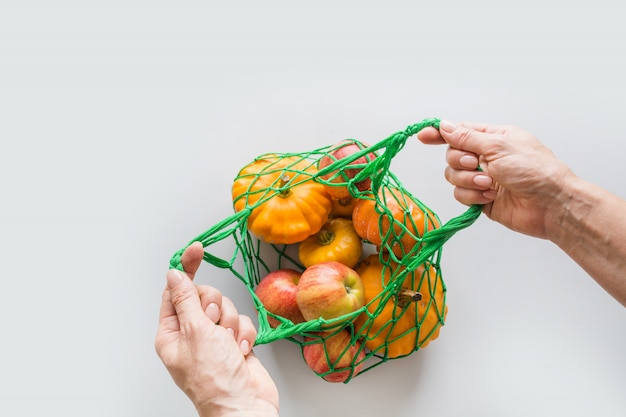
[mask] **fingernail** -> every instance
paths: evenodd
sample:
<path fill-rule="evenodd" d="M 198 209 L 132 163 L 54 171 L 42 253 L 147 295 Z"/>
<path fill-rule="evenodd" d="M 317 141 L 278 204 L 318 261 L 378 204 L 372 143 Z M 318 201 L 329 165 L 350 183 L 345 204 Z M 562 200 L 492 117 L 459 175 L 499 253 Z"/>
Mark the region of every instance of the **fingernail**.
<path fill-rule="evenodd" d="M 219 321 L 220 315 L 220 311 L 219 306 L 215 303 L 211 303 L 206 307 L 205 312 L 208 318 L 212 321 L 216 323 Z"/>
<path fill-rule="evenodd" d="M 448 133 L 450 133 L 454 131 L 456 129 L 456 125 L 446 120 L 441 120 L 440 123 L 440 130 L 442 130 Z"/>
<path fill-rule="evenodd" d="M 245 355 L 249 353 L 250 349 L 250 344 L 246 339 L 242 340 L 240 344 L 240 348 L 241 352 Z"/>
<path fill-rule="evenodd" d="M 484 187 L 487 188 L 491 186 L 492 182 L 492 178 L 486 175 L 476 175 L 473 180 L 474 183 L 480 187 Z"/>
<path fill-rule="evenodd" d="M 478 159 L 474 156 L 469 155 L 465 155 L 461 157 L 459 161 L 460 165 L 466 168 L 468 168 L 475 169 L 478 165 Z"/>
<path fill-rule="evenodd" d="M 183 276 L 181 272 L 179 270 L 175 269 L 170 269 L 167 274 L 167 284 L 169 289 L 171 289 L 175 287 L 183 280 Z"/>
<path fill-rule="evenodd" d="M 234 329 L 230 328 L 226 328 L 227 331 L 232 335 L 234 335 Z"/>

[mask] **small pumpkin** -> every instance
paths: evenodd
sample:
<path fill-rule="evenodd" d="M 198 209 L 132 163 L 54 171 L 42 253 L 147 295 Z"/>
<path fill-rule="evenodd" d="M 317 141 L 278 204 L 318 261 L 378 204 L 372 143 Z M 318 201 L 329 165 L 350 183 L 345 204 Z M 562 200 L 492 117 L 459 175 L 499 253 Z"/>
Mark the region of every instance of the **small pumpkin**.
<path fill-rule="evenodd" d="M 382 207 L 378 204 L 371 193 L 365 198 L 358 199 L 353 210 L 352 218 L 355 229 L 362 238 L 380 248 L 383 246 L 383 239 L 386 246 L 390 248 L 397 257 L 401 258 L 413 249 L 425 232 L 440 227 L 440 222 L 434 213 L 420 205 L 412 195 L 398 188 L 390 187 L 382 187 L 377 194 L 385 207 Z"/>
<path fill-rule="evenodd" d="M 367 310 L 355 319 L 355 329 L 364 335 L 366 347 L 376 354 L 390 358 L 394 358 L 408 355 L 418 349 L 425 347 L 439 336 L 440 328 L 444 323 L 448 308 L 445 302 L 445 287 L 443 281 L 437 278 L 436 269 L 431 264 L 423 264 L 411 272 L 407 273 L 401 285 L 396 289 L 386 288 L 391 281 L 393 271 L 399 272 L 404 267 L 392 262 L 387 267 L 379 260 L 379 255 L 373 254 L 363 259 L 356 270 L 362 280 L 365 292 L 365 302 Z"/>
<path fill-rule="evenodd" d="M 318 263 L 328 261 L 335 261 L 343 264 L 353 269 L 360 259 L 362 254 L 362 240 L 354 229 L 351 220 L 338 217 L 327 221 L 320 231 L 301 242 L 298 250 L 300 262 L 307 268 Z"/>
<path fill-rule="evenodd" d="M 350 196 L 351 197 L 336 199 L 338 198 L 332 198 L 332 207 L 330 217 L 340 217 L 344 218 L 351 219 L 354 208 L 358 199 Z"/>
<path fill-rule="evenodd" d="M 266 154 L 256 158 L 240 170 L 232 186 L 232 198 L 235 211 L 238 212 L 248 207 L 252 208 L 247 221 L 247 228 L 262 241 L 275 244 L 290 244 L 300 242 L 313 234 L 317 233 L 328 219 L 332 206 L 331 198 L 323 185 L 313 180 L 316 170 L 314 164 L 298 157 L 273 154 Z"/>

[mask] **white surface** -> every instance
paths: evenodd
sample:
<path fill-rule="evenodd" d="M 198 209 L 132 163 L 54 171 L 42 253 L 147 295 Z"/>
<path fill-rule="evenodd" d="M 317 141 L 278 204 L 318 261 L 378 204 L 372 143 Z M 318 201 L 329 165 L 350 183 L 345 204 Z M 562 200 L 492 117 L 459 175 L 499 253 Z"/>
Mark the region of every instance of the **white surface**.
<path fill-rule="evenodd" d="M 4 274 L 0 312 L 0 416 L 194 416 L 194 409 L 170 379 L 153 350 L 160 296 L 170 256 L 190 239 L 230 213 L 230 184 L 239 167 L 261 152 L 310 150 L 352 136 L 372 143 L 425 117 L 516 124 L 536 134 L 579 174 L 626 198 L 625 176 L 626 30 L 616 1 L 411 2 L 141 1 L 7 1 L 0 4 L 0 191 L 0 254 Z M 515 234 L 481 216 L 475 225 L 455 236 L 444 248 L 444 268 L 450 311 L 438 341 L 408 358 L 392 361 L 345 384 L 327 384 L 307 369 L 294 345 L 283 341 L 255 349 L 279 385 L 283 416 L 353 415 L 492 416 L 623 416 L 626 409 L 626 311 L 551 244 Z M 412 191 L 446 220 L 464 211 L 443 178 L 445 148 L 423 146 L 414 139 L 398 157 L 392 169 Z M 214 283 L 244 311 L 252 312 L 244 288 L 233 278 L 204 267 L 202 282 Z"/>

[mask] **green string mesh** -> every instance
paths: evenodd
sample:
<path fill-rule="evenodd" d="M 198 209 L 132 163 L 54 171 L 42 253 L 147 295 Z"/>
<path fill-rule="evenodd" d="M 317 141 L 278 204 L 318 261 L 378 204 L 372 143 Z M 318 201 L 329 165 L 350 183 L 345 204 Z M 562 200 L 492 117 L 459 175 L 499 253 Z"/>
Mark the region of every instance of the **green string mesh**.
<path fill-rule="evenodd" d="M 187 246 L 198 240 L 205 247 L 203 260 L 218 268 L 227 270 L 246 285 L 258 314 L 257 345 L 284 339 L 298 344 L 303 351 L 317 349 L 327 366 L 313 370 L 321 377 L 330 381 L 334 378 L 346 383 L 356 376 L 392 359 L 404 357 L 424 347 L 438 336 L 440 327 L 444 325 L 447 308 L 445 295 L 446 289 L 441 270 L 441 250 L 445 242 L 457 232 L 473 224 L 481 212 L 480 206 L 472 206 L 464 213 L 442 225 L 436 214 L 408 191 L 389 169 L 392 159 L 404 146 L 408 138 L 429 126 L 439 128 L 439 118 L 425 119 L 370 146 L 361 144 L 361 151 L 333 162 L 321 170 L 314 169 L 322 156 L 330 155 L 333 145 L 306 152 L 261 155 L 257 160 L 270 155 L 277 163 L 267 165 L 262 172 L 239 174 L 263 176 L 274 171 L 292 173 L 290 182 L 282 183 L 277 180 L 260 189 L 250 189 L 240 197 L 239 211 L 212 226 L 174 254 L 169 265 L 182 271 L 181 256 Z M 311 180 L 333 186 L 347 186 L 352 197 L 374 200 L 379 217 L 382 232 L 376 250 L 367 255 L 356 268 L 368 267 L 369 280 L 380 286 L 380 291 L 374 290 L 366 305 L 354 312 L 334 319 L 319 319 L 298 323 L 268 312 L 253 290 L 269 271 L 286 268 L 304 271 L 293 244 L 271 244 L 256 237 L 248 230 L 248 219 L 254 210 L 286 189 Z M 423 224 L 416 224 L 411 215 L 398 220 L 388 208 L 390 198 L 401 199 L 398 203 L 406 205 L 410 201 L 424 211 Z M 232 257 L 217 256 L 211 248 L 221 242 L 231 242 Z M 355 185 L 367 178 L 371 179 L 371 191 L 362 191 Z M 375 152 L 376 158 L 359 165 L 354 161 Z M 345 175 L 346 169 L 361 168 L 357 176 L 352 179 Z M 337 348 L 328 348 L 336 342 L 345 354 L 337 355 Z M 273 328 L 269 323 L 270 318 L 278 319 L 279 325 Z M 278 161 L 294 161 L 280 168 Z M 413 246 L 404 244 L 408 239 L 416 242 Z M 424 230 L 422 236 L 416 230 Z"/>

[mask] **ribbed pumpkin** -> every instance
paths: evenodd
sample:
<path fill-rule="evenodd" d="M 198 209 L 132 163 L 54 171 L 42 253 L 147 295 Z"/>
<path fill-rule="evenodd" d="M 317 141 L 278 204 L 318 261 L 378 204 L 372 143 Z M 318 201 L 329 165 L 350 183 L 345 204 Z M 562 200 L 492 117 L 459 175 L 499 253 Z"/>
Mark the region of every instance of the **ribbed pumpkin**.
<path fill-rule="evenodd" d="M 266 242 L 276 244 L 290 244 L 300 242 L 319 231 L 328 219 L 332 206 L 332 201 L 324 186 L 313 180 L 316 169 L 314 164 L 301 158 L 267 154 L 259 157 L 240 170 L 232 186 L 232 198 L 235 211 L 238 212 L 247 208 L 252 208 L 247 221 L 247 227 L 255 236 Z"/>
<path fill-rule="evenodd" d="M 337 217 L 328 220 L 319 232 L 309 237 L 299 244 L 298 252 L 300 261 L 304 267 L 308 267 L 320 262 L 331 261 L 339 262 L 353 269 L 360 259 L 362 254 L 362 241 L 354 229 L 351 220 L 343 218 Z"/>
<path fill-rule="evenodd" d="M 359 266 L 355 269 L 361 278 L 365 292 L 365 301 L 369 315 L 366 311 L 355 319 L 355 329 L 363 333 L 366 347 L 379 355 L 392 358 L 408 355 L 419 348 L 423 348 L 439 336 L 440 327 L 444 324 L 447 308 L 445 301 L 445 288 L 442 280 L 437 278 L 435 268 L 428 264 L 424 264 L 407 274 L 401 286 L 392 292 L 384 291 L 384 294 L 392 294 L 385 300 L 381 295 L 385 286 L 390 282 L 392 271 L 398 268 L 398 264 L 392 263 L 387 267 L 379 260 L 379 255 L 373 254 L 362 260 Z"/>

